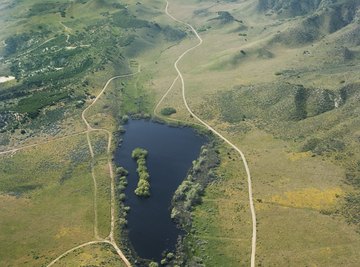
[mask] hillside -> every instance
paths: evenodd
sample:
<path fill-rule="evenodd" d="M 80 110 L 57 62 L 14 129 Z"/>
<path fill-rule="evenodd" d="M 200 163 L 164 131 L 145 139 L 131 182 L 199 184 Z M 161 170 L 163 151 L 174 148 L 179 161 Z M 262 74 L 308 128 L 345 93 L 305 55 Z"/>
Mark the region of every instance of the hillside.
<path fill-rule="evenodd" d="M 194 160 L 184 181 L 175 192 L 169 213 L 185 234 L 179 239 L 174 251 L 164 251 L 161 266 L 251 266 L 253 223 L 250 198 L 254 200 L 256 236 L 255 266 L 358 266 L 360 257 L 360 0 L 170 0 L 165 13 L 166 1 L 101 0 L 49 1 L 31 0 L 27 1 L 7 0 L 0 3 L 0 193 L 0 266 L 11 266 L 115 266 L 129 266 L 123 256 L 133 265 L 158 266 L 150 259 L 140 259 L 129 242 L 127 218 L 131 208 L 126 204 L 127 171 L 114 165 L 114 150 L 121 147 L 125 124 L 131 119 L 151 119 L 176 126 L 194 127 L 212 141 L 202 148 L 198 159 Z M 150 151 L 148 161 L 142 167 L 149 163 L 158 151 Z M 252 183 L 251 188 L 246 167 L 248 165 Z M 235 148 L 243 151 L 244 159 Z M 151 176 L 152 189 L 155 177 Z"/>
<path fill-rule="evenodd" d="M 203 40 L 203 44 L 189 55 L 181 65 L 187 86 L 188 100 L 195 113 L 235 143 L 246 155 L 252 175 L 258 231 L 257 265 L 262 266 L 302 266 L 306 265 L 329 266 L 356 266 L 359 237 L 358 233 L 359 225 L 359 138 L 360 122 L 358 118 L 360 90 L 359 69 L 360 52 L 359 31 L 359 1 L 257 1 L 225 1 L 218 3 L 211 1 L 189 1 L 173 4 L 172 12 L 196 27 Z M 218 266 L 225 260 L 229 266 L 248 266 L 249 239 L 242 241 L 250 227 L 245 176 L 242 169 L 234 163 L 238 159 L 233 152 L 225 150 L 220 170 L 224 180 L 208 188 L 204 203 L 194 211 L 195 233 L 190 239 L 190 247 L 202 244 L 192 255 L 202 258 L 206 266 Z M 190 120 L 180 106 L 180 91 L 175 91 L 168 101 L 178 111 L 174 118 Z M 206 221 L 208 214 L 216 217 L 210 222 Z"/>

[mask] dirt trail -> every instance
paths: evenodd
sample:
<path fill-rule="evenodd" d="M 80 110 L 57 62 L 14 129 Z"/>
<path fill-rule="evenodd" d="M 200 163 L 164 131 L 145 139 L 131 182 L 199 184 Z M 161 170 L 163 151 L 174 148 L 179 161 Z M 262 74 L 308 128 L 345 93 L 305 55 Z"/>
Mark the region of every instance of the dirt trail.
<path fill-rule="evenodd" d="M 21 150 L 38 146 L 61 140 L 71 137 L 72 137 L 83 134 L 87 133 L 87 131 L 83 131 L 81 132 L 75 133 L 68 135 L 63 136 L 58 138 L 56 138 L 46 141 L 39 143 L 28 145 L 23 146 L 0 152 L 0 155 L 11 153 L 14 153 Z"/>
<path fill-rule="evenodd" d="M 105 129 L 100 129 L 92 127 L 87 120 L 85 115 L 87 111 L 94 105 L 103 94 L 107 88 L 110 83 L 114 80 L 120 78 L 124 78 L 134 76 L 140 72 L 140 65 L 136 73 L 115 76 L 109 79 L 101 91 L 91 104 L 82 112 L 81 116 L 88 130 L 57 138 L 40 143 L 28 145 L 0 152 L 0 155 L 2 155 L 10 153 L 14 153 L 20 150 L 34 147 L 40 145 L 47 144 L 56 141 L 79 135 L 86 133 L 90 153 L 92 160 L 91 166 L 91 170 L 94 186 L 94 235 L 96 240 L 87 242 L 83 244 L 70 249 L 65 252 L 51 262 L 48 266 L 52 266 L 54 264 L 63 257 L 77 249 L 93 244 L 102 243 L 107 243 L 112 245 L 117 252 L 120 257 L 128 267 L 132 266 L 130 263 L 117 245 L 114 237 L 115 221 L 115 205 L 116 201 L 115 196 L 115 183 L 114 178 L 115 178 L 112 166 L 111 157 L 111 150 L 112 136 L 111 132 Z M 97 183 L 95 174 L 94 169 L 94 153 L 93 148 L 91 142 L 90 133 L 94 131 L 100 131 L 105 132 L 108 136 L 107 155 L 108 153 L 108 166 L 110 174 L 111 184 L 111 229 L 109 234 L 106 239 L 102 239 L 98 234 L 98 227 L 97 204 Z"/>
<path fill-rule="evenodd" d="M 109 79 L 106 83 L 103 88 L 91 104 L 86 108 L 82 112 L 81 116 L 87 128 L 85 132 L 87 135 L 87 141 L 92 161 L 91 164 L 91 170 L 94 186 L 94 235 L 96 240 L 87 242 L 81 245 L 72 248 L 63 253 L 49 264 L 48 267 L 51 266 L 64 257 L 70 253 L 78 249 L 89 245 L 103 243 L 107 243 L 112 245 L 116 251 L 119 256 L 126 265 L 126 266 L 131 267 L 130 263 L 121 250 L 118 246 L 114 237 L 115 227 L 115 206 L 116 202 L 115 195 L 115 185 L 113 168 L 111 159 L 111 155 L 112 133 L 105 129 L 97 128 L 93 128 L 90 124 L 86 118 L 86 113 L 99 99 L 104 93 L 110 83 L 114 80 L 120 78 L 124 78 L 134 76 L 140 72 L 140 65 L 136 73 L 115 76 Z M 110 177 L 111 187 L 111 227 L 109 235 L 106 239 L 102 239 L 98 234 L 98 226 L 97 203 L 97 182 L 94 170 L 94 156 L 95 158 L 93 147 L 91 143 L 90 134 L 93 131 L 98 131 L 106 133 L 108 137 L 107 153 L 108 155 L 108 165 Z"/>
<path fill-rule="evenodd" d="M 246 171 L 248 184 L 248 188 L 249 202 L 252 220 L 252 226 L 251 261 L 251 267 L 255 267 L 256 241 L 256 217 L 254 205 L 253 201 L 252 184 L 250 170 L 245 157 L 242 151 L 226 138 L 221 134 L 201 119 L 192 111 L 187 102 L 186 95 L 185 86 L 185 82 L 181 72 L 179 69 L 178 64 L 182 59 L 186 55 L 191 51 L 202 45 L 203 41 L 198 33 L 193 26 L 176 18 L 170 14 L 168 10 L 170 2 L 166 1 L 165 13 L 173 20 L 182 24 L 190 28 L 197 38 L 199 42 L 194 46 L 188 49 L 180 55 L 174 64 L 174 66 L 179 76 L 175 78 L 174 83 L 176 82 L 176 79 L 180 78 L 182 86 L 182 92 L 183 100 L 187 110 L 194 118 L 211 131 L 219 137 L 239 153 Z"/>
<path fill-rule="evenodd" d="M 153 111 L 154 115 L 160 118 L 163 116 L 158 113 L 158 111 L 159 106 L 160 106 L 170 92 L 172 90 L 179 78 L 179 74 L 173 81 L 171 85 L 162 97 L 158 102 Z M 186 121 L 173 118 L 167 117 L 166 120 L 167 120 L 180 123 L 184 123 Z M 200 126 L 203 127 L 203 125 L 196 122 L 188 122 L 187 120 L 186 124 L 187 123 Z"/>

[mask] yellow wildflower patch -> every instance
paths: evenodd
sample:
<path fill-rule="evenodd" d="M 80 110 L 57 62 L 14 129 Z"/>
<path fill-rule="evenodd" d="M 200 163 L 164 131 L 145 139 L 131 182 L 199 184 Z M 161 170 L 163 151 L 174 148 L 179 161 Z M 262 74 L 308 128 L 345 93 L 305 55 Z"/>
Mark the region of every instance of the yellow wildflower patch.
<path fill-rule="evenodd" d="M 58 239 L 59 239 L 63 237 L 77 234 L 81 231 L 80 230 L 79 228 L 74 228 L 62 227 L 55 236 L 57 240 Z"/>
<path fill-rule="evenodd" d="M 304 158 L 308 158 L 311 157 L 312 153 L 309 151 L 305 152 L 293 153 L 288 153 L 287 155 L 288 159 L 292 161 L 296 161 Z"/>
<path fill-rule="evenodd" d="M 275 195 L 271 197 L 271 202 L 286 206 L 301 208 L 309 208 L 318 210 L 331 208 L 336 204 L 337 198 L 343 194 L 343 190 L 338 187 L 334 188 L 330 188 L 325 190 L 320 190 L 316 188 L 307 188 L 295 191 L 286 192 L 282 195 Z"/>

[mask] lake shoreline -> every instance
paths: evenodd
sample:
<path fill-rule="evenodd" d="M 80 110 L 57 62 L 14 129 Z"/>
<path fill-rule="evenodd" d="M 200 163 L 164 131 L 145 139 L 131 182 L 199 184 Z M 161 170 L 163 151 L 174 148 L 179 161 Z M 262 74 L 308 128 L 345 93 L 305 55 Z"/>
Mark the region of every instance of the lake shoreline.
<path fill-rule="evenodd" d="M 189 160 L 187 165 L 178 181 L 177 186 L 173 185 L 171 196 L 168 200 L 166 209 L 168 210 L 168 218 L 171 222 L 174 228 L 176 228 L 175 232 L 182 236 L 187 233 L 174 221 L 170 217 L 170 209 L 172 206 L 172 199 L 175 191 L 178 187 L 186 178 L 188 173 L 192 167 L 191 162 L 199 157 L 200 149 L 203 145 L 208 143 L 211 137 L 202 131 L 198 131 L 198 129 L 185 124 L 176 124 L 172 123 L 170 124 L 161 119 L 147 118 L 132 118 L 121 126 L 122 129 L 117 137 L 118 144 L 115 153 L 114 151 L 116 165 L 124 167 L 118 154 L 121 150 L 126 149 L 127 143 L 127 137 L 130 125 L 139 124 L 148 124 L 155 128 L 159 127 L 166 131 L 173 131 L 174 134 L 177 131 L 184 131 L 192 134 L 194 139 L 202 140 L 201 145 L 198 143 L 198 148 L 197 155 Z M 129 189 L 129 184 L 124 191 L 126 200 L 125 199 L 119 207 L 121 209 L 125 209 L 125 206 L 130 206 L 131 211 L 127 214 L 125 225 L 120 227 L 121 241 L 122 246 L 125 247 L 126 254 L 137 264 L 149 264 L 149 258 L 144 259 L 140 257 L 131 241 L 131 231 L 134 226 L 134 222 L 131 218 L 132 214 L 134 211 L 131 203 L 129 203 L 129 198 L 136 202 L 133 195 L 132 189 Z M 176 239 L 170 250 L 166 247 L 165 251 L 169 252 L 175 250 L 178 242 L 178 236 L 176 233 Z M 134 182 L 134 176 L 128 177 L 128 183 Z M 151 160 L 152 154 L 157 154 L 149 148 L 149 156 Z M 152 258 L 153 260 L 160 261 L 161 255 Z M 146 200 L 140 200 L 138 201 L 146 203 Z M 155 196 L 151 195 L 149 201 Z M 160 155 L 154 155 L 154 157 L 160 157 Z M 149 166 L 151 170 L 154 166 Z M 127 164 L 131 166 L 129 161 Z M 130 170 L 133 174 L 134 170 Z M 150 182 L 152 185 L 153 181 Z M 168 193 L 167 192 L 169 198 L 169 191 Z"/>

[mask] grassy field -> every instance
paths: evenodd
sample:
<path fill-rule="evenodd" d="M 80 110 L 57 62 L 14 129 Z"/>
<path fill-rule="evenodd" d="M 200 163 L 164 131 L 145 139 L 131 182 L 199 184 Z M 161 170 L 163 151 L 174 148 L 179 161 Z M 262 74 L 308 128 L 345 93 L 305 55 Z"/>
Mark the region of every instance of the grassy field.
<path fill-rule="evenodd" d="M 350 61 L 344 59 L 336 46 L 343 41 L 341 31 L 331 34 L 316 42 L 299 46 L 270 43 L 272 36 L 290 26 L 296 26 L 303 18 L 297 17 L 287 21 L 255 14 L 255 1 L 215 4 L 208 1 L 199 2 L 190 1 L 172 1 L 169 11 L 176 17 L 191 23 L 198 29 L 208 29 L 200 32 L 204 41 L 201 47 L 192 52 L 179 64 L 185 79 L 188 103 L 203 118 L 242 149 L 248 160 L 253 179 L 253 186 L 258 222 L 258 236 L 257 265 L 262 266 L 355 266 L 359 259 L 359 236 L 356 225 L 348 223 L 348 218 L 340 214 L 348 194 L 356 194 L 356 185 L 347 183 L 349 166 L 359 161 L 359 155 L 357 137 L 359 132 L 357 94 L 349 93 L 350 97 L 336 108 L 333 99 L 340 95 L 341 90 L 351 90 L 346 88 L 358 88 L 358 78 L 350 65 L 354 66 L 355 58 Z M 227 179 L 209 187 L 202 204 L 194 212 L 194 233 L 188 241 L 193 248 L 192 254 L 201 257 L 206 266 L 217 266 L 223 261 L 228 266 L 248 266 L 250 245 L 249 230 L 250 213 L 247 205 L 246 186 L 240 165 L 227 166 L 227 171 L 232 173 Z M 161 107 L 172 106 L 178 111 L 170 117 L 181 120 L 191 121 L 181 102 L 181 92 L 178 83 Z M 223 25 L 214 19 L 219 11 L 227 11 L 243 23 L 234 22 Z M 220 196 L 229 190 L 234 190 L 237 183 L 244 191 L 231 201 L 222 201 Z M 296 106 L 297 85 L 303 86 L 307 96 L 303 103 Z M 298 121 L 294 115 L 304 111 L 306 118 Z M 229 221 L 237 230 L 229 234 Z M 326 106 L 327 99 L 332 99 L 330 108 Z M 228 159 L 223 152 L 223 166 Z M 230 219 L 244 217 L 235 223 Z M 351 24 L 344 32 L 353 30 Z M 171 55 L 175 49 L 166 52 Z M 240 207 L 244 207 L 244 211 L 239 212 Z M 220 168 L 218 172 L 223 173 L 224 169 Z"/>
<path fill-rule="evenodd" d="M 246 187 L 246 177 L 241 166 L 238 163 L 239 159 L 237 155 L 225 146 L 220 152 L 222 162 L 218 170 L 219 180 L 213 183 L 207 188 L 201 205 L 197 207 L 193 213 L 193 230 L 186 241 L 189 247 L 190 255 L 201 258 L 206 266 L 216 266 L 220 265 L 229 266 L 246 266 L 250 264 L 251 231 L 251 222 L 249 214 L 248 197 Z"/>
<path fill-rule="evenodd" d="M 128 13 L 123 5 L 110 1 L 91 0 L 87 1 L 44 3 L 34 0 L 15 5 L 3 3 L 0 10 L 3 29 L 0 34 L 0 40 L 7 46 L 1 46 L 0 53 L 5 56 L 0 75 L 8 75 L 14 71 L 19 81 L 0 85 L 1 105 L 0 112 L 5 114 L 6 123 L 0 134 L 2 151 L 15 147 L 42 142 L 86 130 L 81 118 L 81 112 L 102 89 L 107 80 L 113 76 L 135 72 L 144 66 L 140 74 L 132 78 L 115 80 L 95 106 L 85 114 L 93 128 L 104 128 L 113 132 L 117 130 L 119 117 L 128 113 L 151 114 L 154 103 L 154 93 L 147 87 L 154 74 L 152 70 L 155 63 L 152 59 L 157 58 L 169 47 L 183 38 L 183 33 L 163 23 L 165 15 L 157 10 L 163 2 L 148 2 L 146 8 L 136 6 L 136 1 L 128 1 Z M 91 174 L 91 160 L 85 134 L 68 138 L 1 156 L 0 196 L 1 200 L 1 239 L 0 266 L 43 266 L 72 247 L 94 239 L 94 186 Z M 110 179 L 106 151 L 109 136 L 96 131 L 89 134 L 95 152 L 94 169 L 97 185 L 97 200 L 98 230 L 100 238 L 106 238 L 110 231 Z M 58 266 L 77 266 L 81 265 L 114 266 L 123 264 L 108 245 L 87 247 L 73 252 L 58 262 Z M 19 113 L 19 119 L 13 114 L 8 115 L 7 110 Z M 131 15 L 142 16 L 142 21 Z"/>
<path fill-rule="evenodd" d="M 94 171 L 96 179 L 97 187 L 97 205 L 98 227 L 98 232 L 100 237 L 105 238 L 109 235 L 110 231 L 110 227 L 111 215 L 110 217 L 111 183 L 109 174 L 108 163 L 106 153 L 108 142 L 108 136 L 103 133 L 95 133 L 97 132 L 91 134 L 91 142 L 94 149 L 95 157 L 94 167 Z"/>
<path fill-rule="evenodd" d="M 1 230 L 1 266 L 40 266 L 75 245 L 93 239 L 93 187 L 88 160 L 89 156 L 85 136 L 80 136 L 72 139 L 55 142 L 19 152 L 13 155 L 2 156 L 1 165 L 2 173 L 1 178 Z"/>
<path fill-rule="evenodd" d="M 103 245 L 102 243 L 98 245 L 93 245 L 83 248 L 77 250 L 68 255 L 58 263 L 53 265 L 58 267 L 63 266 L 95 266 L 117 266 L 121 267 L 126 266 L 119 258 L 115 251 L 114 251 L 112 247 L 107 244 Z"/>
<path fill-rule="evenodd" d="M 257 266 L 356 266 L 359 261 L 360 241 L 356 201 L 351 202 L 349 196 L 358 196 L 359 146 L 358 66 L 359 52 L 356 36 L 356 23 L 334 32 L 321 27 L 323 37 L 310 42 L 302 42 L 299 28 L 303 23 L 304 16 L 284 17 L 260 13 L 256 8 L 257 1 L 170 1 L 170 12 L 175 16 L 194 25 L 204 40 L 203 45 L 186 56 L 179 65 L 184 75 L 188 102 L 197 114 L 242 149 L 246 156 L 252 173 L 255 205 L 258 221 Z M 93 127 L 117 131 L 118 119 L 125 114 L 151 114 L 157 102 L 167 90 L 176 76 L 173 63 L 182 52 L 195 44 L 196 39 L 189 30 L 169 19 L 164 13 L 165 1 L 125 1 L 120 4 L 109 0 L 60 1 L 44 5 L 37 0 L 31 0 L 11 7 L 11 0 L 0 4 L 1 42 L 17 33 L 17 48 L 0 68 L 0 76 L 16 71 L 20 81 L 0 85 L 0 111 L 13 110 L 20 113 L 19 117 L 8 115 L 16 122 L 0 133 L 2 150 L 25 144 L 37 143 L 67 134 L 85 130 L 80 113 L 101 90 L 110 77 L 137 71 L 141 66 L 141 73 L 131 78 L 114 80 L 104 95 L 86 115 Z M 72 247 L 94 239 L 93 184 L 90 167 L 90 158 L 85 134 L 1 156 L 0 203 L 0 266 L 42 266 Z M 248 266 L 250 261 L 251 223 L 248 201 L 246 177 L 239 157 L 224 144 L 220 149 L 221 164 L 217 171 L 220 178 L 208 187 L 201 203 L 193 212 L 193 228 L 186 240 L 189 257 L 208 266 Z M 110 227 L 110 186 L 106 154 L 107 136 L 99 132 L 91 132 L 91 140 L 95 150 L 95 171 L 98 187 L 97 205 L 99 236 L 107 237 Z M 73 252 L 58 262 L 58 266 L 112 266 L 121 264 L 110 247 L 94 245 Z M 177 110 L 170 118 L 193 123 L 183 104 L 179 80 L 159 108 L 172 107 Z M 67 76 L 61 83 L 54 83 L 60 76 Z M 1 56 L 10 51 L 2 45 Z M 86 65 L 85 58 L 91 58 L 91 64 Z M 44 78 L 45 84 L 39 83 L 39 78 Z M 34 111 L 37 118 L 28 117 Z M 18 94 L 25 88 L 25 95 Z"/>

